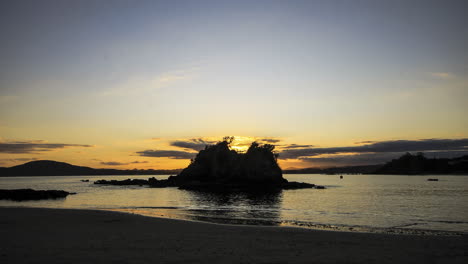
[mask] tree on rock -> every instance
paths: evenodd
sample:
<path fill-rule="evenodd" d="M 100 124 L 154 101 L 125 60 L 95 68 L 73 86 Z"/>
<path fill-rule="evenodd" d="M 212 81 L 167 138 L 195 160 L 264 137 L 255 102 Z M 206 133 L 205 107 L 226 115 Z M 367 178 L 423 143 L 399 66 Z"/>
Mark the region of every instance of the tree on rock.
<path fill-rule="evenodd" d="M 195 182 L 224 184 L 222 183 L 241 184 L 279 184 L 287 182 L 282 176 L 282 172 L 277 162 L 278 155 L 273 152 L 275 147 L 269 144 L 261 145 L 256 142 L 253 142 L 246 153 L 239 153 L 229 147 L 235 138 L 233 137 L 224 137 L 222 141 L 214 145 L 208 146 L 199 152 L 188 167 L 183 170 L 177 177 L 178 183 L 186 183 Z"/>

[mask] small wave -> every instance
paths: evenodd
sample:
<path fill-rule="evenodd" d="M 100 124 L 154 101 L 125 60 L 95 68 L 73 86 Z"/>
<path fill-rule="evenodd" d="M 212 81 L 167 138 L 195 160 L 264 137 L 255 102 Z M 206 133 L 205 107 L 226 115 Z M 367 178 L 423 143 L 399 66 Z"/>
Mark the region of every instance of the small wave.
<path fill-rule="evenodd" d="M 466 221 L 460 221 L 444 220 L 426 220 L 426 222 L 440 223 L 453 224 L 468 224 L 468 222 Z"/>
<path fill-rule="evenodd" d="M 120 207 L 120 209 L 171 209 L 175 210 L 179 209 L 183 209 L 182 207 L 166 206 L 160 206 L 150 207 L 152 206 L 140 207 L 136 206 L 134 207 Z"/>
<path fill-rule="evenodd" d="M 401 225 L 390 227 L 391 229 L 398 228 L 403 228 L 411 226 L 421 225 L 421 223 L 411 223 L 407 224 Z"/>

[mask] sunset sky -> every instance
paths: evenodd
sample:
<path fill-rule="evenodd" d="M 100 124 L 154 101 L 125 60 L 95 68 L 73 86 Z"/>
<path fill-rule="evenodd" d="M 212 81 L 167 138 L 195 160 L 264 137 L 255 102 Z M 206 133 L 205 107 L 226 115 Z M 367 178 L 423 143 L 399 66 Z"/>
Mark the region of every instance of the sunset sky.
<path fill-rule="evenodd" d="M 370 164 L 383 162 L 407 152 L 425 151 L 429 157 L 461 156 L 468 152 L 468 1 L 97 1 L 12 1 L 0 1 L 0 166 L 11 166 L 34 160 L 47 159 L 100 168 L 172 169 L 185 167 L 198 150 L 227 136 L 237 136 L 233 147 L 242 150 L 253 141 L 277 145 L 282 169 L 294 168 Z"/>

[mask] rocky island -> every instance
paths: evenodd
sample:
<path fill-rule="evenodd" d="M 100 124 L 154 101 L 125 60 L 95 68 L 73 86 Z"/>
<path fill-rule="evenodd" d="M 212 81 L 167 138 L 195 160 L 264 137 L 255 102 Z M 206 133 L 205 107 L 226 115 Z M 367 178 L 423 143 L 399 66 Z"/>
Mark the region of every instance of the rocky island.
<path fill-rule="evenodd" d="M 274 152 L 275 145 L 265 144 L 261 145 L 254 141 L 245 153 L 240 153 L 230 147 L 234 137 L 226 137 L 221 141 L 214 145 L 205 146 L 205 149 L 200 151 L 187 168 L 183 169 L 177 176 L 172 176 L 165 180 L 159 180 L 152 178 L 145 180 L 136 180 L 112 181 L 100 180 L 95 182 L 95 184 L 130 185 L 148 185 L 152 187 L 178 187 L 182 189 L 188 189 L 218 191 L 243 190 L 251 190 L 256 191 L 289 189 L 310 188 L 319 187 L 313 184 L 294 182 L 288 182 L 282 175 L 282 171 L 277 162 L 278 154 Z M 323 189 L 323 185 L 318 188 Z"/>
<path fill-rule="evenodd" d="M 22 189 L 16 189 L 10 190 L 4 189 L 0 189 L 0 200 L 26 201 L 27 200 L 35 200 L 54 199 L 65 198 L 69 195 L 76 194 L 65 191 L 61 190 L 44 190 Z"/>

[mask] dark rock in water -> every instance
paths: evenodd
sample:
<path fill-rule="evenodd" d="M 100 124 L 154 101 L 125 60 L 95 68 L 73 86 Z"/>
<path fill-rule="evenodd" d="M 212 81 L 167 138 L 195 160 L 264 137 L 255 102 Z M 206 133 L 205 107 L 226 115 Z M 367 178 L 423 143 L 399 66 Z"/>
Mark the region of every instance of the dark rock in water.
<path fill-rule="evenodd" d="M 87 179 L 83 179 L 85 180 L 81 180 L 81 182 L 89 182 L 89 180 Z"/>
<path fill-rule="evenodd" d="M 427 181 L 438 181 L 438 179 L 434 178 L 431 178 L 427 179 Z"/>
<path fill-rule="evenodd" d="M 128 179 L 120 181 L 116 180 L 98 180 L 94 182 L 94 184 L 113 185 L 149 185 L 148 180 L 140 179 Z"/>
<path fill-rule="evenodd" d="M 61 190 L 44 190 L 22 189 L 18 189 L 8 190 L 2 189 L 0 192 L 0 200 L 12 200 L 17 201 L 32 200 L 53 199 L 64 198 L 71 194 L 75 194 L 77 193 L 72 193 Z"/>
<path fill-rule="evenodd" d="M 305 183 L 297 182 L 286 182 L 288 183 L 284 183 L 280 186 L 282 186 L 282 189 L 298 189 L 309 188 L 313 188 L 317 186 L 314 184 Z"/>
<path fill-rule="evenodd" d="M 148 179 L 148 185 L 151 187 L 156 188 L 173 187 L 177 187 L 177 182 L 175 178 L 175 176 L 170 176 L 168 179 L 164 180 L 157 180 L 157 179 L 153 177 Z"/>
<path fill-rule="evenodd" d="M 149 180 L 139 179 L 128 179 L 119 181 L 117 180 L 98 180 L 94 182 L 94 184 L 105 185 L 109 185 L 126 186 L 130 185 L 147 186 L 145 185 L 156 188 L 172 187 L 176 187 L 176 181 L 175 176 L 170 176 L 168 179 L 164 180 L 158 180 L 154 177 L 147 179 Z"/>
<path fill-rule="evenodd" d="M 315 186 L 316 189 L 327 189 L 323 186 Z"/>

